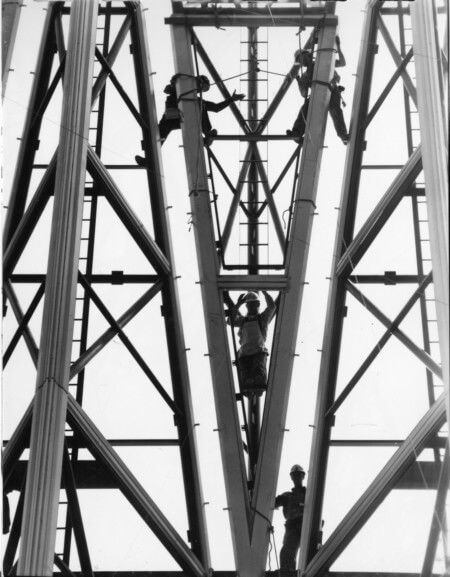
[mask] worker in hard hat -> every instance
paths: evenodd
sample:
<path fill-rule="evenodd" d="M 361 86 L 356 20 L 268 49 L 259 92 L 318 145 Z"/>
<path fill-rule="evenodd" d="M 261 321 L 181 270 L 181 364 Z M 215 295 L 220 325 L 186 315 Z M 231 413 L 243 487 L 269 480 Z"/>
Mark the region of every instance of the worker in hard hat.
<path fill-rule="evenodd" d="M 314 66 L 314 60 L 311 52 L 304 50 L 297 50 L 294 56 L 296 61 L 300 63 L 304 71 L 301 76 L 295 76 L 301 95 L 305 100 L 295 121 L 292 130 L 287 130 L 286 134 L 293 137 L 296 142 L 302 145 L 306 128 L 306 121 L 309 103 L 309 90 L 312 85 Z M 329 84 L 330 92 L 329 112 L 337 134 L 346 145 L 349 140 L 349 136 L 342 109 L 341 104 L 345 105 L 342 99 L 342 92 L 346 89 L 340 85 L 340 77 L 335 70 L 333 76 Z M 337 58 L 336 56 L 335 67 L 341 67 L 346 65 L 345 57 L 341 50 L 339 36 L 336 36 Z"/>
<path fill-rule="evenodd" d="M 165 104 L 165 111 L 159 123 L 160 143 L 163 145 L 167 137 L 172 130 L 180 129 L 182 120 L 181 112 L 178 108 L 178 99 L 176 88 L 176 81 L 183 74 L 175 74 L 171 79 L 169 84 L 165 87 L 164 92 L 168 95 Z M 209 119 L 208 112 L 219 112 L 237 100 L 241 100 L 246 96 L 243 94 L 237 94 L 235 90 L 231 97 L 219 103 L 204 100 L 200 97 L 202 125 L 202 131 L 205 136 L 205 144 L 211 144 L 211 139 L 217 135 L 217 130 L 212 129 L 211 123 Z M 199 96 L 210 89 L 210 82 L 207 76 L 201 75 L 196 77 L 196 90 Z M 138 165 L 142 166 L 146 166 L 146 161 L 144 157 L 136 155 L 135 159 Z"/>
<path fill-rule="evenodd" d="M 262 291 L 266 302 L 266 307 L 263 312 L 259 313 L 260 301 L 257 293 L 251 291 L 245 294 L 241 294 L 235 305 L 227 291 L 224 296 L 230 311 L 228 322 L 234 327 L 238 328 L 238 334 L 240 347 L 237 352 L 237 362 L 241 392 L 245 394 L 253 394 L 260 395 L 267 387 L 267 357 L 269 353 L 266 344 L 269 325 L 274 316 L 276 309 L 276 304 L 274 300 L 266 291 Z M 248 311 L 245 316 L 238 311 L 244 303 Z"/>
<path fill-rule="evenodd" d="M 245 94 L 237 94 L 235 90 L 230 97 L 219 103 L 216 103 L 201 99 L 202 129 L 205 139 L 204 141 L 206 145 L 210 145 L 213 137 L 217 136 L 217 130 L 213 129 L 209 117 L 208 112 L 219 112 L 226 108 L 233 102 L 241 100 L 245 98 Z M 210 87 L 210 82 L 207 76 L 201 75 L 198 78 L 198 90 L 199 94 L 208 91 Z"/>
<path fill-rule="evenodd" d="M 280 552 L 280 561 L 281 577 L 288 577 L 291 571 L 296 571 L 296 562 L 300 544 L 301 531 L 303 519 L 306 489 L 303 485 L 305 474 L 304 470 L 300 465 L 294 464 L 290 471 L 290 476 L 294 485 L 291 491 L 285 492 L 277 496 L 275 500 L 275 508 L 282 507 L 283 513 L 286 520 L 285 525 L 285 533 L 283 541 L 283 545 Z"/>

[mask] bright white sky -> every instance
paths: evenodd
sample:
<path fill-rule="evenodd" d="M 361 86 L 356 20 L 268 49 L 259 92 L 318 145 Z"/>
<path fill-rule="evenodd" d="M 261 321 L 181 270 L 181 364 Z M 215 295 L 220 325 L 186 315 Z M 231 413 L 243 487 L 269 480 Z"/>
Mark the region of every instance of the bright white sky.
<path fill-rule="evenodd" d="M 161 152 L 170 218 L 187 348 L 197 434 L 213 569 L 222 570 L 234 568 L 217 434 L 216 423 L 199 288 L 194 237 L 189 222 L 189 203 L 180 130 L 171 134 Z M 328 287 L 346 149 L 328 122 L 314 225 L 298 340 L 298 358 L 295 364 L 278 491 L 290 488 L 289 469 L 294 462 L 308 468 Z M 335 429 L 335 438 L 404 438 L 426 409 L 424 375 L 419 363 L 396 342 L 389 351 L 384 351 L 350 401 L 344 405 Z M 118 338 L 94 361 L 88 370 L 96 385 L 86 392 L 85 409 L 108 438 L 169 437 L 174 431 L 167 424 L 168 412 L 149 390 Z M 387 500 L 332 569 L 354 571 L 418 571 L 422 562 L 433 496 L 432 492 L 396 492 Z M 84 518 L 95 570 L 166 570 L 178 568 L 120 496 L 110 492 L 84 498 Z M 46 3 L 29 1 L 22 11 L 19 33 L 3 106 L 4 146 L 3 195 L 7 205 L 29 94 Z M 371 450 L 369 459 L 365 449 L 345 449 L 332 451 L 324 514 L 325 539 L 390 456 L 391 450 Z M 180 470 L 178 461 L 166 452 L 177 449 L 120 449 L 120 453 L 173 524 L 185 535 L 183 496 L 179 494 Z M 165 107 L 163 90 L 174 70 L 170 30 L 163 20 L 172 13 L 170 0 L 144 0 L 158 116 Z M 415 272 L 411 255 L 412 233 L 408 226 L 408 207 L 402 207 L 385 236 L 371 251 L 370 258 L 360 265 L 359 273 L 383 273 L 386 269 L 409 275 Z M 407 158 L 401 108 L 401 93 L 398 89 L 388 99 L 386 115 L 372 123 L 365 162 L 403 164 Z M 349 125 L 365 5 L 364 0 L 349 0 L 337 3 L 341 44 L 348 66 L 339 70 L 347 107 L 343 110 Z M 357 306 L 349 308 L 339 381 L 341 389 L 385 330 Z M 8 438 L 34 392 L 34 370 L 22 345 L 24 360 L 20 371 L 23 393 L 17 398 L 17 374 L 7 366 L 4 377 L 4 438 Z M 113 216 L 106 216 L 98 233 L 100 270 L 135 270 L 141 260 L 112 225 Z M 240 74 L 239 33 L 212 29 L 198 32 L 218 70 L 225 79 Z M 269 30 L 269 96 L 274 94 L 293 61 L 293 53 L 299 46 L 298 29 Z M 156 305 L 144 320 L 131 323 L 126 332 L 145 350 L 151 367 L 157 366 L 160 381 L 168 375 L 165 346 L 154 326 L 161 322 Z M 119 110 L 106 126 L 104 155 L 105 163 L 131 163 L 137 150 L 137 133 L 124 129 L 124 117 Z M 364 175 L 357 227 L 365 220 L 396 173 Z M 144 221 L 148 211 L 141 173 L 113 174 Z M 294 84 L 269 129 L 280 134 L 292 125 L 302 101 Z M 385 302 L 378 289 L 361 288 L 392 318 L 414 289 L 397 287 Z M 395 69 L 382 39 L 375 73 L 373 101 Z M 57 107 L 46 112 L 44 124 L 49 139 L 41 144 L 41 159 L 54 151 L 60 119 Z M 42 270 L 36 259 L 35 247 L 48 245 L 48 216 L 24 262 L 24 270 Z M 294 144 L 287 142 L 268 149 L 272 183 L 278 173 L 277 162 L 285 161 Z M 105 288 L 102 296 L 117 316 L 133 301 Z M 229 133 L 230 112 L 212 115 L 213 126 L 222 134 Z M 282 547 L 283 521 L 281 512 L 274 512 L 276 552 Z M 117 73 L 124 87 L 130 80 L 129 69 L 118 61 Z M 236 78 L 226 83 L 230 91 L 245 92 L 245 86 Z M 398 406 L 407 399 L 408 410 L 399 416 Z M 230 160 L 238 167 L 239 151 L 236 147 Z M 14 329 L 5 321 L 5 342 Z M 277 568 L 274 550 L 270 556 L 270 568 Z M 221 99 L 213 87 L 207 99 Z M 415 336 L 415 322 L 410 322 L 411 335 Z M 34 330 L 39 334 L 39 322 L 33 321 Z M 309 30 L 300 36 L 305 43 Z M 212 150 L 221 151 L 219 142 Z M 405 362 L 411 370 L 405 375 Z"/>

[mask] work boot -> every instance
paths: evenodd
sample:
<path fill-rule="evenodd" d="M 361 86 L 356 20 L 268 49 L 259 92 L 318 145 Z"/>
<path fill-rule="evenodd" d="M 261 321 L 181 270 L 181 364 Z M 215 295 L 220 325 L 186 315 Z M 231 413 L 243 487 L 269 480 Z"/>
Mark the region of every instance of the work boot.
<path fill-rule="evenodd" d="M 297 131 L 288 129 L 287 131 L 286 129 L 286 135 L 293 138 L 296 143 L 301 144 L 303 143 L 303 139 Z"/>
<path fill-rule="evenodd" d="M 204 142 L 205 146 L 209 146 L 212 144 L 213 140 L 214 137 L 218 134 L 216 129 L 212 129 L 207 133 L 205 135 Z"/>
<path fill-rule="evenodd" d="M 144 157 L 137 155 L 136 154 L 135 159 L 136 163 L 140 166 L 142 167 L 146 167 L 147 166 L 145 157 Z"/>

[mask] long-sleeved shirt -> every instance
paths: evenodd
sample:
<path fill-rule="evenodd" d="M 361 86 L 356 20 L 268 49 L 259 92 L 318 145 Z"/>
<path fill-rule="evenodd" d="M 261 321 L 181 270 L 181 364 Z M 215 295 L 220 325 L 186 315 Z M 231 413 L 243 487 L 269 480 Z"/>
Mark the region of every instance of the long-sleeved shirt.
<path fill-rule="evenodd" d="M 275 302 L 267 303 L 266 309 L 263 312 L 256 315 L 241 315 L 239 311 L 233 316 L 233 325 L 239 329 L 238 334 L 240 347 L 238 351 L 238 357 L 248 356 L 262 352 L 268 353 L 268 349 L 265 345 L 268 331 L 268 327 L 275 313 L 276 307 Z"/>
<path fill-rule="evenodd" d="M 282 506 L 284 516 L 287 522 L 295 520 L 301 521 L 303 517 L 306 488 L 302 486 L 300 487 L 294 487 L 291 491 L 282 493 L 275 498 L 275 508 Z"/>

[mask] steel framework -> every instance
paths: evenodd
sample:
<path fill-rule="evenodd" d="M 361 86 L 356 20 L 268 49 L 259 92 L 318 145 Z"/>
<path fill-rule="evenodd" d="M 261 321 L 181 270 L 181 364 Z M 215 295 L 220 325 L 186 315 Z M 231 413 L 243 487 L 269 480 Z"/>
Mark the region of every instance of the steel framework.
<path fill-rule="evenodd" d="M 398 488 L 435 490 L 436 499 L 430 510 L 429 536 L 420 576 L 431 575 L 436 568 L 435 561 L 440 556 L 443 570 L 448 571 L 448 353 L 448 279 L 447 271 L 448 263 L 448 223 L 444 207 L 448 202 L 448 179 L 444 176 L 447 157 L 445 70 L 447 66 L 447 54 L 439 39 L 438 15 L 435 3 L 416 3 L 398 2 L 395 7 L 387 3 L 371 1 L 367 5 L 351 122 L 351 139 L 345 169 L 324 337 L 315 425 L 305 519 L 301 545 L 301 573 L 308 576 L 322 575 L 344 551 L 381 504 Z M 374 439 L 368 434 L 366 439 L 339 439 L 333 428 L 344 431 L 343 422 L 350 417 L 342 408 L 352 400 L 352 395 L 367 382 L 374 386 L 376 382 L 370 372 L 391 337 L 396 337 L 409 352 L 405 358 L 400 350 L 394 354 L 394 362 L 399 363 L 406 378 L 410 352 L 418 358 L 423 377 L 416 385 L 427 392 L 429 408 L 422 417 L 403 440 Z M 317 555 L 315 537 L 323 523 L 325 491 L 334 480 L 328 473 L 333 452 L 346 445 L 354 447 L 355 458 L 347 450 L 348 468 L 354 471 L 359 458 L 357 447 L 372 449 L 374 456 L 381 446 L 398 447 L 382 467 L 374 471 L 373 480 L 336 526 Z M 373 275 L 373 264 L 364 267 L 364 259 L 400 210 L 409 204 L 413 254 L 411 274 L 398 274 L 396 270 L 385 270 Z M 378 118 L 389 122 L 386 100 L 400 78 L 403 82 L 403 110 L 389 130 L 399 132 L 406 143 L 406 160 L 398 171 L 392 162 L 370 162 L 370 125 Z M 345 322 L 355 304 L 370 312 L 385 328 L 385 332 L 373 345 L 353 374 L 340 378 L 339 368 L 345 357 Z M 373 210 L 357 224 L 359 204 L 370 183 L 365 173 L 378 174 L 395 171 L 385 191 L 379 190 Z M 383 307 L 393 298 L 393 286 L 412 286 L 394 319 L 373 303 L 371 294 L 383 293 Z M 379 94 L 380 85 L 375 85 L 379 44 L 383 44 L 392 57 L 396 70 Z M 400 326 L 415 307 L 418 330 L 412 340 Z M 422 478 L 420 483 L 412 483 L 413 470 L 418 470 Z M 434 139 L 440 142 L 439 151 L 429 152 Z M 381 264 L 390 262 L 390 252 L 385 250 Z M 433 155 L 433 168 L 425 166 L 429 155 Z M 383 291 L 369 291 L 371 286 L 385 286 Z M 357 404 L 360 415 L 366 413 L 363 405 Z M 407 401 L 400 405 L 405 412 L 409 410 Z M 397 482 L 409 472 L 409 481 Z M 443 209 L 439 216 L 435 213 L 437 205 Z M 435 235 L 441 235 L 442 244 L 434 239 Z M 425 449 L 432 448 L 431 456 Z"/>
<path fill-rule="evenodd" d="M 36 391 L 21 421 L 5 445 L 3 477 L 5 492 L 21 491 L 4 557 L 4 574 L 53 575 L 54 564 L 62 574 L 69 575 L 76 556 L 83 575 L 94 575 L 77 487 L 118 489 L 182 569 L 193 575 L 205 575 L 210 566 L 185 347 L 178 298 L 159 149 L 154 127 L 157 123 L 142 8 L 137 1 L 117 5 L 78 0 L 65 7 L 60 1 L 49 5 L 22 142 L 5 225 L 4 273 L 7 319 L 13 315 L 17 324 L 5 349 L 4 365 L 18 384 L 24 357 L 17 346 L 23 338 L 36 372 Z M 148 427 L 144 437 L 108 440 L 83 409 L 86 394 L 97 380 L 86 371 L 117 337 L 142 371 L 139 376 L 121 376 L 124 395 L 144 374 L 144 393 L 152 402 L 177 433 L 163 440 Z M 119 186 L 111 171 L 129 171 L 130 165 L 105 165 L 105 93 L 113 87 L 123 103 L 123 113 L 134 119 L 137 129 L 134 134 L 136 149 L 142 138 L 150 166 L 139 186 L 143 192 L 138 214 L 128 185 Z M 177 515 L 185 520 L 186 538 L 167 517 L 118 452 L 117 445 L 142 451 L 147 446 L 167 451 L 169 461 L 176 459 L 173 447 L 178 448 L 181 474 Z M 44 137 L 42 118 L 62 83 L 61 130 L 56 151 L 47 158 L 37 158 L 39 143 Z M 126 244 L 128 258 L 115 260 L 116 269 L 105 275 L 97 240 L 103 220 L 108 220 Z M 26 249 L 40 240 L 35 236 L 39 221 L 47 216 L 52 221 L 47 270 L 43 259 L 26 260 Z M 127 65 L 133 68 L 135 85 L 124 89 L 113 68 L 128 45 L 132 48 Z M 151 349 L 157 342 L 159 358 L 166 341 L 168 370 L 161 378 L 152 369 Z M 135 323 L 140 315 L 155 337 L 136 338 L 136 330 L 129 336 L 126 326 Z M 122 301 L 117 291 L 113 300 L 104 287 L 109 285 L 127 296 L 119 313 L 115 303 Z M 31 288 L 31 303 L 20 289 L 24 284 Z M 35 318 L 43 318 L 36 332 L 31 324 Z M 137 268 L 133 270 L 133 250 L 139 255 Z M 29 446 L 29 459 L 19 459 Z M 98 313 L 106 322 L 98 324 Z M 34 335 L 41 339 L 38 349 Z"/>
<path fill-rule="evenodd" d="M 24 342 L 37 385 L 19 423 L 5 444 L 2 466 L 5 492 L 20 491 L 3 560 L 5 575 L 149 575 L 145 571 L 94 571 L 83 521 L 82 489 L 120 491 L 186 575 L 206 576 L 211 567 L 195 436 L 195 426 L 163 177 L 156 110 L 141 3 L 74 0 L 67 6 L 57 1 L 49 5 L 4 231 L 5 323 L 16 322 L 5 345 L 4 371 L 16 388 L 22 380 Z M 438 34 L 438 10 L 434 2 L 383 2 L 367 1 L 328 300 L 300 556 L 300 575 L 311 577 L 325 575 L 398 575 L 397 568 L 381 573 L 362 563 L 361 570 L 341 571 L 339 559 L 389 495 L 420 489 L 435 493 L 422 569 L 400 575 L 426 577 L 450 565 L 447 543 L 448 457 L 448 266 L 446 84 L 447 55 Z M 173 14 L 166 21 L 172 31 L 183 142 L 218 427 L 236 571 L 241 577 L 260 576 L 265 572 L 300 317 L 335 58 L 337 23 L 334 2 L 302 2 L 281 3 L 173 2 Z M 100 384 L 95 364 L 117 337 L 139 368 L 164 419 L 175 422 L 176 434 L 167 439 L 152 437 L 110 439 L 85 407 L 91 390 Z M 271 99 L 264 94 L 263 29 L 274 26 L 305 30 L 316 60 L 304 143 L 282 161 L 277 178 L 268 177 L 273 142 L 291 140 L 270 125 L 301 66 L 297 61 L 288 69 Z M 224 295 L 246 290 L 269 291 L 279 294 L 271 344 L 268 388 L 262 396 L 243 396 L 234 363 L 234 333 L 228 323 Z M 202 30 L 226 27 L 246 30 L 242 60 L 248 82 L 246 110 L 230 104 L 236 128 L 204 142 L 195 76 L 208 73 L 225 99 L 231 95 L 202 37 Z M 427 400 L 409 416 L 410 430 L 395 437 L 350 436 L 344 425 L 348 405 L 365 414 L 356 392 L 368 386 L 381 393 L 372 369 L 394 340 L 400 344 L 383 363 L 395 362 L 413 392 L 422 391 Z M 180 481 L 176 489 L 185 513 L 181 520 L 152 499 L 150 490 L 120 455 L 118 447 L 163 449 L 169 460 L 178 446 Z M 358 466 L 359 449 L 385 452 L 359 496 L 321 541 L 323 519 L 329 519 L 327 495 L 337 482 L 333 461 L 334 451 L 344 450 L 351 478 Z M 113 88 L 135 126 L 129 146 L 144 150 L 147 168 L 107 163 L 106 93 Z M 404 115 L 387 116 L 391 131 L 405 138 L 395 162 L 371 155 L 371 128 L 383 120 L 388 101 L 400 83 Z M 407 260 L 410 270 L 392 270 L 388 246 L 402 243 L 389 224 L 406 204 L 413 257 Z M 107 275 L 101 262 L 102 223 L 111 221 L 112 212 L 128 250 L 125 260 L 118 258 Z M 45 135 L 41 119 L 62 86 L 61 131 L 51 155 L 38 155 Z M 369 338 L 359 357 L 346 327 L 361 306 L 369 328 L 375 318 L 383 328 L 382 334 L 363 327 Z M 379 34 L 395 65 L 392 75 L 379 80 L 376 58 Z M 52 230 L 45 261 L 32 255 L 40 225 Z M 167 370 L 161 379 L 152 369 L 152 346 L 159 350 L 166 342 Z M 132 69 L 136 85 L 123 86 L 120 65 L 127 39 L 132 47 L 125 65 Z M 370 257 L 385 230 L 390 230 L 379 269 Z M 135 186 L 120 178 L 121 173 L 139 178 L 138 190 L 148 197 L 140 205 L 135 198 Z M 114 303 L 132 292 L 136 299 L 121 309 Z M 243 149 L 237 163 L 229 162 L 239 141 Z M 366 188 L 373 193 L 369 211 L 364 205 Z M 129 335 L 124 330 L 143 315 L 143 319 Z M 352 495 L 351 479 L 339 488 Z M 139 255 L 132 270 L 131 245 Z M 98 316 L 104 319 L 105 330 L 99 333 Z M 410 404 L 403 402 L 400 409 L 406 414 Z M 351 374 L 341 366 L 358 367 Z M 214 572 L 225 577 L 236 572 Z M 408 318 L 408 330 L 399 327 Z"/>

